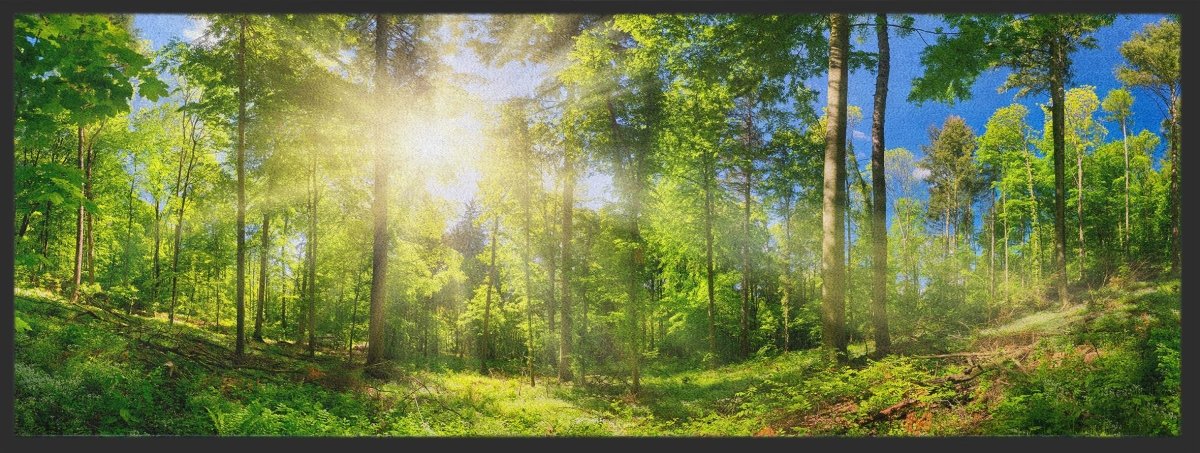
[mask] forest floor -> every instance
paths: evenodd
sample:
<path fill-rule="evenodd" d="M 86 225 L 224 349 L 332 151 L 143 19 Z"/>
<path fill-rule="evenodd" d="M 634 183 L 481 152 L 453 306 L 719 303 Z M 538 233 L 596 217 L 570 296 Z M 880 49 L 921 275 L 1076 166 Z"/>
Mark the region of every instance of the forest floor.
<path fill-rule="evenodd" d="M 645 366 L 639 394 L 633 396 L 619 379 L 607 382 L 594 378 L 589 385 L 560 384 L 552 377 L 540 377 L 532 388 L 527 375 L 479 375 L 470 364 L 448 358 L 394 368 L 387 379 L 368 378 L 341 355 L 323 352 L 309 358 L 300 346 L 282 342 L 247 342 L 246 359 L 232 360 L 232 338 L 178 318 L 172 327 L 164 319 L 127 315 L 119 310 L 66 302 L 51 293 L 22 289 L 16 291 L 15 410 L 18 434 L 166 434 L 392 436 L 708 436 L 1079 434 L 1086 435 L 1178 435 L 1179 402 L 1179 282 L 1175 281 L 1090 290 L 1077 305 L 1046 309 L 965 335 L 956 351 L 918 356 L 891 356 L 878 362 L 861 358 L 843 366 L 825 360 L 818 350 L 797 351 L 704 369 L 680 362 L 656 361 Z"/>

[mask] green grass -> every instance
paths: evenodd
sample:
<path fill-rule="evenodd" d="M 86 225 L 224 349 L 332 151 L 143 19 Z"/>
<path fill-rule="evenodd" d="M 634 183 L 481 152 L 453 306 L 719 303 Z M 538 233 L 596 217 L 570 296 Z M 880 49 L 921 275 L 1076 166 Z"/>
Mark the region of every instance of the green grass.
<path fill-rule="evenodd" d="M 976 340 L 1022 337 L 1038 347 L 1019 361 L 1006 362 L 963 384 L 945 381 L 969 368 L 961 357 L 925 359 L 896 356 L 849 365 L 831 364 L 816 350 L 798 351 L 713 367 L 659 359 L 645 364 L 639 393 L 631 396 L 625 387 L 564 385 L 551 376 L 540 377 L 534 387 L 520 374 L 481 376 L 450 356 L 396 367 L 387 380 L 370 378 L 335 354 L 307 358 L 299 349 L 282 343 L 249 343 L 249 360 L 233 362 L 230 336 L 183 322 L 168 327 L 164 319 L 130 316 L 98 308 L 70 304 L 49 293 L 18 290 L 14 302 L 16 318 L 15 409 L 17 434 L 421 436 L 561 436 L 974 435 L 979 434 L 1178 435 L 1180 302 L 1177 281 L 1130 290 L 1107 290 L 1085 304 L 1031 314 L 1007 324 L 975 332 Z"/>

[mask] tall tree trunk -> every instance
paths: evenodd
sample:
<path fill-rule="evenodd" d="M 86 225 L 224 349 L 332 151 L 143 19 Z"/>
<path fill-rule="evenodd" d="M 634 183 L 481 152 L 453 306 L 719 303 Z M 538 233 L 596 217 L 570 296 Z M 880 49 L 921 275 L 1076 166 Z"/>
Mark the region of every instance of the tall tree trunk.
<path fill-rule="evenodd" d="M 264 341 L 262 331 L 264 320 L 269 278 L 268 258 L 271 250 L 270 243 L 270 215 L 264 211 L 261 235 L 260 270 L 259 275 L 258 304 L 253 335 L 253 339 L 261 343 Z"/>
<path fill-rule="evenodd" d="M 1124 156 L 1124 175 L 1123 179 L 1124 185 L 1124 228 L 1122 231 L 1122 251 L 1127 261 L 1129 256 L 1130 228 L 1130 189 L 1129 178 L 1130 174 L 1129 169 L 1129 150 L 1127 134 L 1127 121 L 1125 117 L 1121 118 L 1122 137 Z"/>
<path fill-rule="evenodd" d="M 532 188 L 530 182 L 532 176 L 528 172 L 527 166 L 527 173 L 523 175 L 521 201 L 523 213 L 524 246 L 522 254 L 524 275 L 524 287 L 526 311 L 527 332 L 526 353 L 527 369 L 531 387 L 536 385 L 536 380 L 534 372 L 533 314 L 532 285 L 530 264 L 532 244 L 531 228 L 532 220 L 531 204 Z"/>
<path fill-rule="evenodd" d="M 383 334 L 386 321 L 384 307 L 387 296 L 387 287 L 386 283 L 389 241 L 387 222 L 388 187 L 389 167 L 388 150 L 383 141 L 385 133 L 383 124 L 375 124 L 375 175 L 372 206 L 374 221 L 373 227 L 374 231 L 372 259 L 372 271 L 368 335 L 367 366 L 372 367 L 383 361 Z M 376 28 L 374 47 L 375 55 L 375 68 L 374 81 L 376 90 L 385 93 L 387 84 L 388 36 L 390 24 L 387 18 L 380 13 L 374 16 Z M 378 92 L 376 98 L 384 99 Z"/>
<path fill-rule="evenodd" d="M 751 169 L 747 166 L 743 171 L 744 178 L 743 185 L 743 221 L 742 250 L 741 309 L 739 340 L 740 351 L 743 358 L 748 357 L 750 353 L 749 334 L 750 300 L 750 259 L 749 255 L 751 194 L 750 190 L 752 181 Z"/>
<path fill-rule="evenodd" d="M 1065 179 L 1064 175 L 1065 137 L 1065 102 L 1064 80 L 1067 69 L 1067 50 L 1059 38 L 1051 41 L 1052 61 L 1050 71 L 1050 79 L 1052 102 L 1052 119 L 1055 196 L 1055 269 L 1060 303 L 1064 306 L 1068 304 L 1065 247 Z"/>
<path fill-rule="evenodd" d="M 497 275 L 496 268 L 496 253 L 498 240 L 499 218 L 499 211 L 493 216 L 493 225 L 491 233 L 492 237 L 490 247 L 490 262 L 488 271 L 482 336 L 480 340 L 479 349 L 480 374 L 486 375 L 488 371 L 487 362 L 491 357 L 492 353 L 492 343 L 489 330 L 490 324 L 490 312 L 493 292 L 493 288 L 496 284 Z"/>
<path fill-rule="evenodd" d="M 160 277 L 161 268 L 160 264 L 161 246 L 161 237 L 162 211 L 164 208 L 159 200 L 155 197 L 154 225 L 154 229 L 153 233 L 154 237 L 154 248 L 152 263 L 152 281 L 150 289 L 150 294 L 151 310 L 156 310 L 159 297 Z"/>
<path fill-rule="evenodd" d="M 1170 158 L 1172 163 L 1168 191 L 1170 195 L 1171 251 L 1172 265 L 1171 269 L 1172 273 L 1179 273 L 1181 264 L 1181 249 L 1180 236 L 1182 217 L 1180 191 L 1180 176 L 1181 170 L 1180 139 L 1180 108 L 1179 95 L 1175 86 L 1171 86 L 1170 95 L 1171 104 L 1168 109 L 1168 116 L 1169 138 L 1168 143 Z"/>
<path fill-rule="evenodd" d="M 280 232 L 281 237 L 280 244 L 280 253 L 281 275 L 280 274 L 281 288 L 280 300 L 281 310 L 280 315 L 282 335 L 286 337 L 287 327 L 287 284 L 283 281 L 286 276 L 287 257 L 286 252 L 285 245 L 287 241 L 287 235 L 289 219 L 288 211 L 285 209 L 283 215 L 284 221 L 283 228 Z"/>
<path fill-rule="evenodd" d="M 558 376 L 561 381 L 566 382 L 574 380 L 571 368 L 572 363 L 573 331 L 571 315 L 571 276 L 572 272 L 571 241 L 573 233 L 572 218 L 574 208 L 575 172 L 573 160 L 568 151 L 563 164 L 564 180 L 562 209 L 563 209 L 561 238 L 562 262 L 562 281 L 561 286 L 562 294 L 560 306 L 561 312 L 561 328 L 558 367 Z"/>
<path fill-rule="evenodd" d="M 784 214 L 783 223 L 785 235 L 784 252 L 785 254 L 781 301 L 782 323 L 782 336 L 783 342 L 782 349 L 785 353 L 790 350 L 790 313 L 793 270 L 793 256 L 791 248 L 791 224 L 792 212 L 791 189 L 788 190 L 784 197 Z"/>
<path fill-rule="evenodd" d="M 1040 236 L 1040 228 L 1038 203 L 1035 191 L 1035 187 L 1032 167 L 1034 158 L 1032 152 L 1029 148 L 1028 140 L 1026 140 L 1025 146 L 1027 186 L 1030 203 L 1029 216 L 1030 214 L 1030 240 L 1032 252 L 1032 265 L 1035 283 L 1040 285 L 1042 266 Z"/>
<path fill-rule="evenodd" d="M 1084 232 L 1083 187 L 1083 146 L 1076 144 L 1076 154 L 1077 168 L 1076 177 L 1077 205 L 1077 232 L 1079 245 L 1078 254 L 1079 278 L 1082 282 L 1085 276 L 1086 245 Z"/>
<path fill-rule="evenodd" d="M 198 145 L 198 140 L 193 139 L 189 157 L 187 159 L 186 174 L 176 183 L 179 189 L 180 207 L 178 213 L 173 243 L 171 287 L 171 302 L 169 312 L 169 325 L 173 325 L 175 310 L 177 302 L 177 283 L 178 267 L 186 204 L 188 193 L 188 187 L 190 183 L 190 177 L 196 162 L 196 149 Z M 181 165 L 184 158 L 181 152 Z M 193 123 L 193 134 L 196 123 Z"/>
<path fill-rule="evenodd" d="M 317 275 L 317 233 L 319 202 L 319 180 L 317 174 L 317 164 L 314 156 L 311 168 L 312 190 L 311 213 L 309 231 L 310 252 L 309 261 L 308 309 L 306 314 L 308 337 L 308 356 L 315 357 L 316 342 L 315 325 L 316 319 Z"/>
<path fill-rule="evenodd" d="M 238 133 L 236 154 L 237 200 L 236 229 L 236 331 L 235 356 L 240 358 L 244 355 L 245 332 L 245 202 L 245 131 L 247 99 L 246 94 L 247 75 L 245 65 L 247 18 L 243 15 L 240 19 L 239 41 L 237 58 L 238 66 Z"/>
<path fill-rule="evenodd" d="M 880 357 L 887 355 L 890 351 L 890 338 L 887 314 L 887 235 L 886 218 L 887 204 L 885 170 L 885 142 L 884 131 L 888 85 L 890 72 L 890 50 L 886 14 L 876 14 L 876 30 L 878 46 L 878 65 L 872 122 L 872 158 L 871 167 L 873 192 L 871 204 L 872 208 L 872 233 L 873 251 L 872 264 L 874 269 L 872 309 L 876 355 Z"/>
<path fill-rule="evenodd" d="M 1003 290 L 1006 306 L 1009 301 L 1009 248 L 1009 223 L 1007 211 L 1007 206 L 1005 193 L 1001 191 L 1001 211 L 1003 218 L 1003 226 L 1004 230 L 1003 237 Z"/>
<path fill-rule="evenodd" d="M 713 190 L 710 175 L 712 170 L 710 162 L 705 161 L 704 183 L 705 209 L 704 216 L 706 263 L 706 284 L 708 306 L 707 306 L 709 352 L 715 360 L 718 353 L 716 342 L 715 317 L 715 279 L 713 249 L 713 227 L 712 223 L 713 211 Z"/>
<path fill-rule="evenodd" d="M 832 14 L 830 18 L 830 45 L 827 102 L 827 111 L 829 119 L 827 123 L 823 185 L 822 234 L 822 336 L 824 348 L 839 360 L 845 360 L 847 343 L 844 326 L 845 308 L 844 290 L 845 278 L 843 232 L 846 169 L 845 164 L 846 145 L 845 141 L 847 90 L 849 31 L 848 18 L 843 14 Z"/>
<path fill-rule="evenodd" d="M 82 280 L 82 276 L 84 236 L 84 218 L 85 212 L 82 198 L 77 208 L 76 238 L 74 264 L 73 283 L 71 299 L 71 303 L 78 303 L 80 294 L 80 287 Z M 85 164 L 85 157 L 83 151 L 83 126 L 77 126 L 77 149 L 78 169 L 83 172 Z"/>
<path fill-rule="evenodd" d="M 86 212 L 85 256 L 89 283 L 94 285 L 96 283 L 95 278 L 94 253 L 94 217 L 91 212 Z M 84 199 L 89 203 L 93 201 L 93 191 L 92 172 L 94 157 L 94 145 L 96 137 L 99 131 L 96 131 L 88 141 L 85 163 L 84 182 Z"/>
<path fill-rule="evenodd" d="M 356 325 L 361 286 L 356 280 L 354 284 L 354 297 L 352 303 L 352 313 L 351 315 L 348 335 L 347 354 L 347 363 L 353 363 L 353 350 L 354 330 Z"/>

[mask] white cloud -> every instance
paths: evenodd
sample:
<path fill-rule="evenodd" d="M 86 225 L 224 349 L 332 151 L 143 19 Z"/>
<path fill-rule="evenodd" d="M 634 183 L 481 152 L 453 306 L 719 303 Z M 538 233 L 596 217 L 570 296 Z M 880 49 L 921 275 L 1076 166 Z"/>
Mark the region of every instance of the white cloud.
<path fill-rule="evenodd" d="M 931 175 L 931 171 L 925 168 L 918 167 L 913 170 L 912 175 L 915 178 L 919 180 L 924 180 Z"/>
<path fill-rule="evenodd" d="M 208 27 L 210 22 L 204 18 L 189 18 L 190 25 L 182 30 L 182 35 L 187 42 L 193 42 L 202 36 Z"/>
<path fill-rule="evenodd" d="M 861 131 L 857 130 L 853 130 L 852 135 L 855 140 L 863 140 L 867 139 L 867 135 Z"/>

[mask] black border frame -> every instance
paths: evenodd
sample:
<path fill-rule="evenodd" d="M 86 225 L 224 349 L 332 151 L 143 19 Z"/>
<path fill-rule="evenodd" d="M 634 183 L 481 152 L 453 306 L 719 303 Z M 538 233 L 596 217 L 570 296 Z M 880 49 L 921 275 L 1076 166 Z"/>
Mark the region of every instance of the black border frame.
<path fill-rule="evenodd" d="M 891 451 L 896 448 L 959 451 L 981 447 L 1008 450 L 1029 447 L 1136 450 L 1144 448 L 1182 450 L 1193 429 L 1190 392 L 1182 392 L 1181 436 L 1172 438 L 1133 437 L 1111 438 L 1064 437 L 816 438 L 389 438 L 213 437 L 179 436 L 128 437 L 44 436 L 15 436 L 13 405 L 13 327 L 12 293 L 14 285 L 13 238 L 14 232 L 13 142 L 6 138 L 0 151 L 0 238 L 0 287 L 5 307 L 0 309 L 0 369 L 8 389 L 0 397 L 0 440 L 20 451 L 58 447 L 76 449 L 113 448 L 154 451 L 183 446 L 207 450 L 213 447 L 258 450 L 277 448 L 326 451 L 349 446 L 365 451 L 415 447 L 419 450 L 434 448 L 511 448 L 556 450 L 623 447 L 740 450 L 744 448 L 849 448 Z M 852 13 L 879 12 L 926 14 L 949 13 L 1175 13 L 1183 24 L 1183 11 L 1194 3 L 1187 0 L 988 1 L 982 0 L 854 0 L 825 1 L 783 0 L 441 0 L 435 2 L 410 0 L 206 0 L 186 2 L 163 0 L 4 0 L 0 7 L 0 26 L 5 41 L 11 40 L 14 14 L 32 12 L 91 13 L 96 12 L 164 14 L 293 12 L 298 13 L 369 12 L 416 13 L 821 13 L 839 12 Z M 5 88 L 0 93 L 5 108 L 0 113 L 0 125 L 5 137 L 13 137 L 13 92 Z M 1195 71 L 1198 46 L 1186 41 L 1192 35 L 1184 31 L 1183 60 L 1184 79 Z M 0 59 L 0 78 L 12 87 L 12 47 L 9 43 Z M 1198 323 L 1189 318 L 1182 320 L 1184 328 Z M 1181 181 L 1181 188 L 1186 194 L 1188 186 Z M 1184 250 L 1191 248 L 1181 240 Z M 1188 280 L 1184 270 L 1181 281 Z"/>

